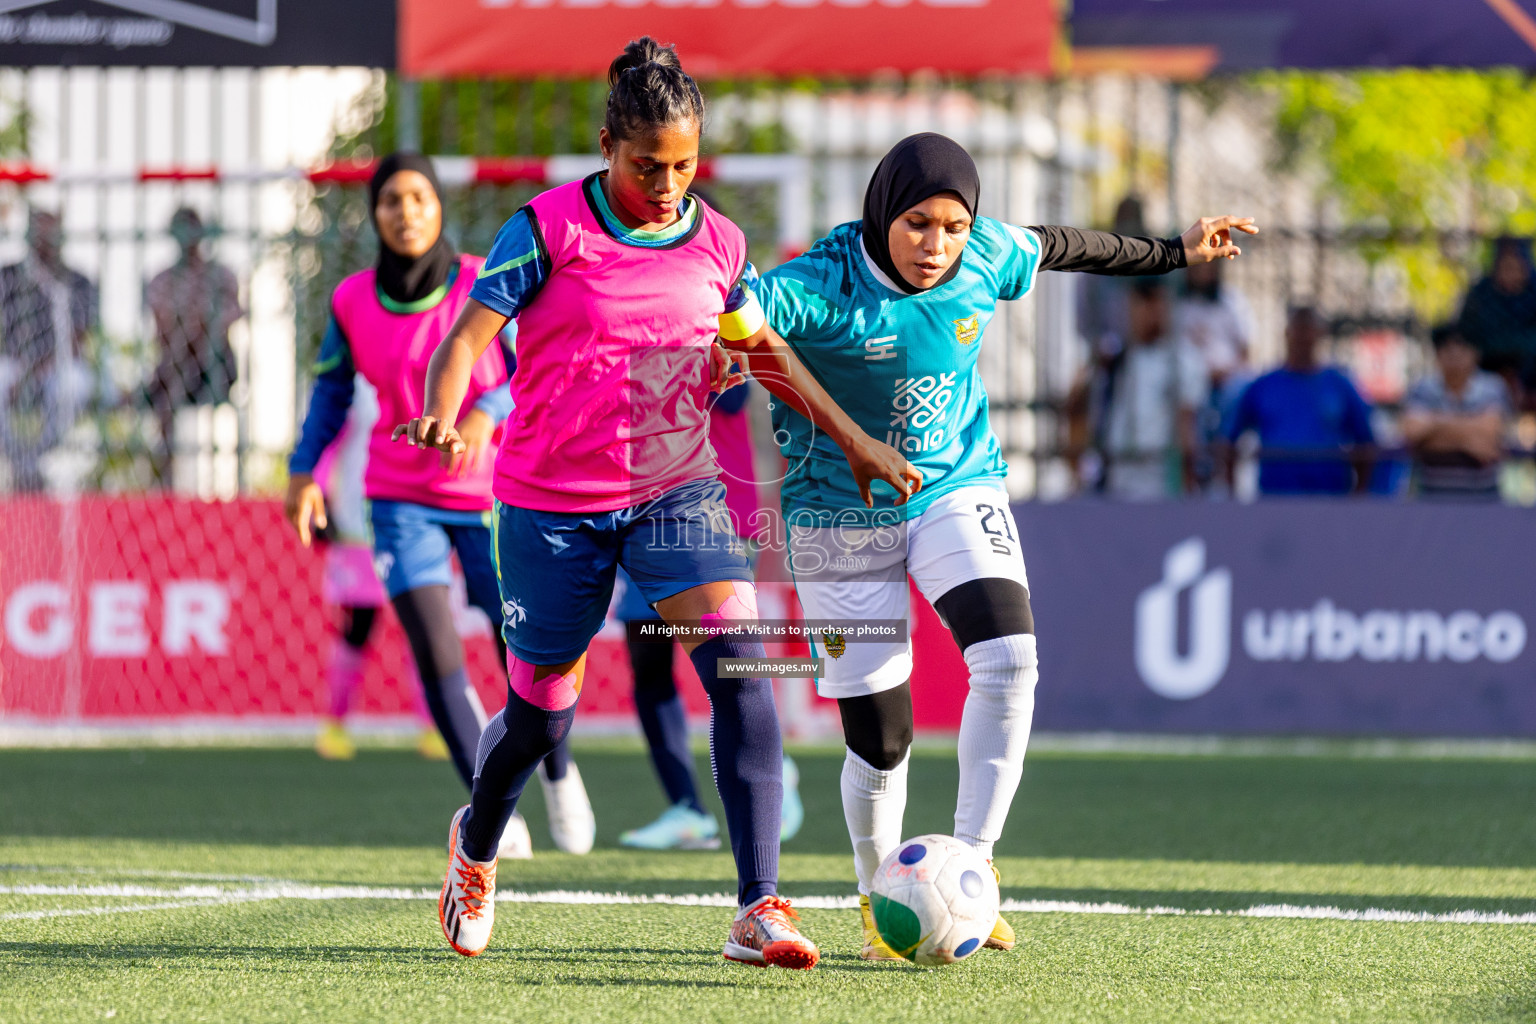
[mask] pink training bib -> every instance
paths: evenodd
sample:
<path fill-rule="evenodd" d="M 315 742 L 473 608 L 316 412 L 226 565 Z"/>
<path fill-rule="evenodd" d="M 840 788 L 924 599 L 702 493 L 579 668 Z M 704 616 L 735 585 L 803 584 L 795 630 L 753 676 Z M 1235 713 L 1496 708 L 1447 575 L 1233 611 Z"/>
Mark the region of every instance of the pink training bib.
<path fill-rule="evenodd" d="M 430 359 L 462 310 L 483 261 L 480 257 L 460 255 L 458 274 L 447 295 L 432 308 L 413 314 L 392 313 L 382 305 L 376 293 L 375 272 L 372 268 L 349 276 L 337 287 L 332 300 L 333 311 L 349 343 L 355 368 L 377 389 L 380 414 L 372 429 L 364 483 L 368 499 L 402 501 L 457 511 L 485 510 L 492 506 L 490 469 L 451 477 L 436 450 L 421 450 L 402 442 L 391 442 L 394 427 L 422 414 L 426 372 Z M 468 411 L 482 394 L 506 380 L 507 372 L 499 343 L 491 345 L 476 363 L 462 409 Z"/>
<path fill-rule="evenodd" d="M 548 255 L 548 277 L 540 292 L 518 317 L 518 362 L 511 386 L 517 407 L 508 421 L 496 461 L 494 491 L 499 500 L 518 507 L 557 512 L 611 511 L 636 505 L 687 482 L 715 477 L 718 471 L 708 439 L 708 357 L 729 293 L 745 267 L 746 242 L 739 228 L 701 203 L 695 229 L 664 248 L 640 248 L 609 236 L 581 181 L 546 191 L 529 203 Z"/>

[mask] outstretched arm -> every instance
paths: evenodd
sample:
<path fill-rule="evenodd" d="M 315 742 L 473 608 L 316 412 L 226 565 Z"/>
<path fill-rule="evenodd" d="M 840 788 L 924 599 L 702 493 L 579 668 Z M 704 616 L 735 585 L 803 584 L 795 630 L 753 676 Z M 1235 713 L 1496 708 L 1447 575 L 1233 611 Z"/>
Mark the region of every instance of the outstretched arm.
<path fill-rule="evenodd" d="M 764 323 L 750 336 L 739 340 L 721 339 L 725 348 L 738 354 L 747 371 L 770 392 L 807 418 L 834 441 L 846 456 L 866 506 L 873 507 L 870 482 L 879 478 L 897 491 L 896 505 L 904 504 L 921 486 L 922 474 L 893 448 L 870 437 L 836 403 L 783 339 Z"/>
<path fill-rule="evenodd" d="M 1179 237 L 1166 239 L 1132 236 L 1060 226 L 1032 226 L 1028 228 L 1042 243 L 1040 270 L 1074 271 L 1117 276 L 1134 276 L 1164 274 L 1192 264 L 1209 262 L 1222 258 L 1235 258 L 1242 250 L 1231 241 L 1232 230 L 1255 235 L 1259 230 L 1252 218 L 1224 216 L 1201 219 Z"/>

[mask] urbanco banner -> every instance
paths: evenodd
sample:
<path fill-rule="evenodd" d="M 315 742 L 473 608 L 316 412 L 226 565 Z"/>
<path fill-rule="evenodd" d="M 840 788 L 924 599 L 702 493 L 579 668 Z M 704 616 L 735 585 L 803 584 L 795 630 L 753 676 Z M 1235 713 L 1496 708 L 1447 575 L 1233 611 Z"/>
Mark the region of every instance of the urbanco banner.
<path fill-rule="evenodd" d="M 628 41 L 646 35 L 676 45 L 686 70 L 698 76 L 859 74 L 930 69 L 959 74 L 995 72 L 1044 74 L 1049 71 L 1058 22 L 1053 0 L 399 0 L 401 70 L 417 76 L 513 75 L 601 75 Z"/>
<path fill-rule="evenodd" d="M 1094 502 L 1015 505 L 1029 570 L 1041 655 L 1036 726 L 1041 729 L 1195 733 L 1475 736 L 1536 736 L 1536 656 L 1529 633 L 1536 620 L 1536 518 L 1526 509 L 1300 500 L 1237 504 L 1193 503 L 1140 506 Z"/>

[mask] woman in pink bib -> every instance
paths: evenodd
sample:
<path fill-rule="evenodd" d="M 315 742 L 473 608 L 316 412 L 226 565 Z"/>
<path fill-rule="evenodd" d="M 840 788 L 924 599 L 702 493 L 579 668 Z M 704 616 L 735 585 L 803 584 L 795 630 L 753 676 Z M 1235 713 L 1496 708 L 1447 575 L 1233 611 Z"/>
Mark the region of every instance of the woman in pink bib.
<path fill-rule="evenodd" d="M 777 892 L 782 750 L 771 685 L 750 673 L 765 651 L 755 634 L 756 596 L 743 546 L 732 529 L 704 408 L 720 339 L 770 392 L 824 429 L 842 448 L 863 491 L 875 480 L 908 494 L 917 479 L 901 456 L 857 428 L 765 323 L 754 296 L 744 236 L 734 224 L 686 192 L 696 170 L 704 110 L 702 94 L 671 51 L 646 38 L 630 44 L 609 68 L 610 97 L 599 140 L 609 170 L 534 197 L 504 225 L 461 318 L 432 361 L 424 415 L 396 429 L 414 445 L 454 453 L 463 447 L 454 428 L 477 360 L 511 318 L 519 322 L 519 360 L 511 385 L 517 407 L 508 421 L 495 463 L 496 547 L 510 671 L 509 703 L 483 735 L 472 802 L 454 816 L 450 829 L 450 863 L 438 908 L 445 936 L 456 951 L 473 956 L 486 949 L 494 919 L 495 837 L 543 753 L 567 734 L 580 691 L 587 645 L 602 624 L 619 564 L 685 644 L 711 701 L 712 760 L 738 871 L 738 910 L 723 951 L 727 959 L 807 969 L 820 957 Z"/>
<path fill-rule="evenodd" d="M 427 705 L 466 786 L 473 784 L 475 751 L 487 718 L 468 676 L 450 600 L 450 557 L 457 553 L 469 600 L 487 614 L 500 642 L 501 612 L 489 528 L 492 474 L 489 446 L 494 432 L 510 410 L 509 370 L 515 361 L 510 335 L 477 357 L 467 375 L 466 394 L 474 408 L 466 417 L 466 449 L 446 467 L 436 455 L 389 443 L 392 425 L 419 414 L 428 362 L 468 300 L 483 260 L 456 252 L 443 234 L 440 192 L 430 160 L 402 152 L 382 160 L 370 183 L 370 211 L 381 242 L 377 265 L 343 279 L 332 297 L 332 320 L 322 345 L 314 389 L 299 442 L 290 460 L 287 514 L 307 547 L 312 524 L 324 531 L 329 516 L 314 474 L 322 454 L 345 425 L 359 376 L 375 391 L 380 412 L 368 435 L 364 484 L 375 569 L 410 642 Z M 552 833 L 561 849 L 584 854 L 591 847 L 594 825 L 581 779 L 564 748 L 554 749 L 540 771 L 549 801 Z M 531 856 L 527 828 L 519 818 L 501 833 L 508 855 Z"/>

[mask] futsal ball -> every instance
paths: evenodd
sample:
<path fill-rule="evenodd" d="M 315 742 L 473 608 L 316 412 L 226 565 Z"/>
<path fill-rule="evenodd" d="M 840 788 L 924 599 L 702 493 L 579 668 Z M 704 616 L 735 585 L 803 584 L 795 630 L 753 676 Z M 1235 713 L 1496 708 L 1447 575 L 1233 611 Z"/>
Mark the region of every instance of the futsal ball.
<path fill-rule="evenodd" d="M 990 866 L 972 847 L 945 835 L 924 835 L 905 841 L 880 864 L 872 883 L 869 903 L 881 938 L 898 954 L 918 965 L 952 964 L 977 951 L 990 935 L 999 913 L 999 890 Z"/>

